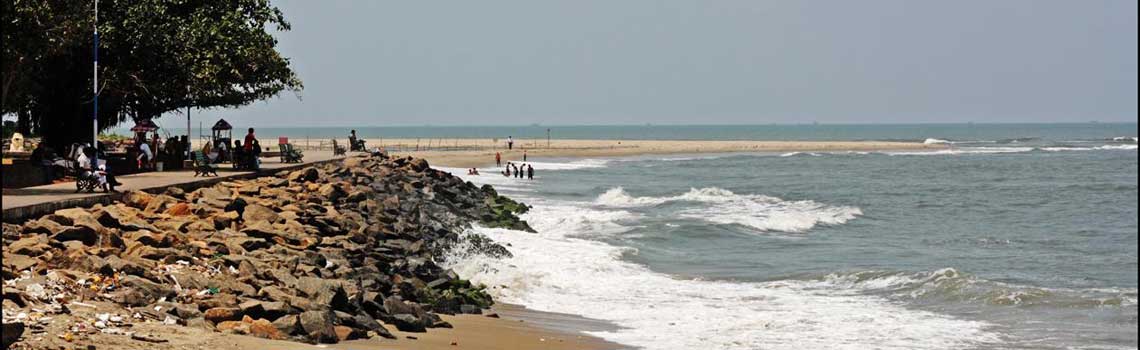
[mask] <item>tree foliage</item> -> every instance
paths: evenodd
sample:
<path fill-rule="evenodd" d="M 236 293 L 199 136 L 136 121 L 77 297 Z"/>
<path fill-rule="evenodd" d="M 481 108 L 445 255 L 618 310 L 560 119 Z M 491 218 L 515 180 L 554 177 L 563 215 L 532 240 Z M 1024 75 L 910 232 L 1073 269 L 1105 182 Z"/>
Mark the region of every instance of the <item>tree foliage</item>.
<path fill-rule="evenodd" d="M 149 118 L 186 107 L 234 107 L 269 98 L 285 90 L 300 91 L 302 84 L 290 67 L 289 61 L 275 49 L 277 42 L 269 30 L 285 31 L 291 29 L 281 11 L 264 0 L 101 0 L 99 6 L 99 116 L 101 129 L 134 118 Z M 93 49 L 92 37 L 94 16 L 92 3 L 56 0 L 7 0 L 3 6 L 3 113 L 23 113 L 40 125 L 40 132 L 54 143 L 64 143 L 91 134 Z"/>

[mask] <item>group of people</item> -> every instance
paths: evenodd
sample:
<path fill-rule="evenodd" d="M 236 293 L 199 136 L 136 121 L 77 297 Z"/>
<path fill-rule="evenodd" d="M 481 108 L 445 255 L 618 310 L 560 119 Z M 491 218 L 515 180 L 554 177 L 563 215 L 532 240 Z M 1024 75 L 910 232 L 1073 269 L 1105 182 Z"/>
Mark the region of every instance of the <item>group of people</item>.
<path fill-rule="evenodd" d="M 107 156 L 105 152 L 105 146 L 101 143 L 97 143 L 98 147 L 92 147 L 88 144 L 74 151 L 77 154 L 73 155 L 78 167 L 82 173 L 80 176 L 96 176 L 98 186 L 108 192 L 117 192 L 114 187 L 122 184 L 115 179 L 114 175 L 107 167 Z"/>
<path fill-rule="evenodd" d="M 136 159 L 138 169 L 146 169 L 152 167 L 155 161 L 155 156 L 156 150 L 153 150 L 151 146 L 147 141 L 144 133 L 140 133 L 136 136 L 135 143 L 138 148 L 139 153 Z M 154 144 L 158 145 L 160 144 L 157 132 L 154 136 Z"/>
<path fill-rule="evenodd" d="M 73 161 L 77 176 L 94 177 L 99 188 L 109 192 L 116 192 L 115 187 L 123 184 L 116 180 L 114 175 L 107 167 L 106 145 L 98 142 L 98 148 L 93 147 L 89 144 L 74 144 L 65 159 L 46 143 L 41 142 L 33 151 L 30 157 L 31 161 L 41 166 L 44 178 L 44 182 L 49 184 L 55 181 L 62 170 L 69 168 L 69 159 Z"/>
<path fill-rule="evenodd" d="M 501 174 L 507 177 L 509 177 L 533 179 L 535 170 L 532 165 L 524 163 L 520 165 L 511 162 L 507 162 Z M 502 159 L 502 154 L 496 151 L 495 156 L 496 167 L 500 167 L 503 166 Z M 470 168 L 468 171 L 468 175 L 479 175 L 477 168 Z M 526 155 L 524 150 L 523 161 L 526 162 Z"/>
<path fill-rule="evenodd" d="M 256 137 L 254 128 L 249 128 L 243 144 L 242 140 L 233 140 L 232 155 L 232 160 L 238 168 L 258 169 L 260 165 L 260 157 L 261 149 L 259 141 Z M 206 156 L 209 162 L 214 163 L 223 161 L 226 156 L 230 154 L 229 148 L 226 141 L 218 142 L 216 146 L 211 142 L 207 142 L 203 148 L 203 152 Z"/>
<path fill-rule="evenodd" d="M 502 174 L 507 177 L 513 177 L 521 179 L 525 177 L 529 179 L 533 180 L 534 176 L 534 170 L 533 166 L 527 164 L 517 165 L 509 161 L 506 165 Z"/>

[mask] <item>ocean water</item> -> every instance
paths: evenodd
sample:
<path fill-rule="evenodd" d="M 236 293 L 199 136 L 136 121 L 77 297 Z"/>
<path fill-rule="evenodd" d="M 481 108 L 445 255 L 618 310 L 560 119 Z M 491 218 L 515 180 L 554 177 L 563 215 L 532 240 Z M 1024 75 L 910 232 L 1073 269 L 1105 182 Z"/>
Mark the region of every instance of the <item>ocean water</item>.
<path fill-rule="evenodd" d="M 1136 124 L 1089 127 L 1085 125 L 1048 125 L 965 135 L 961 126 L 910 128 L 846 136 L 850 139 L 907 139 L 952 144 L 951 149 L 925 152 L 866 152 L 685 155 L 600 159 L 537 159 L 535 181 L 504 178 L 488 167 L 481 176 L 466 176 L 461 168 L 452 172 L 478 184 L 490 183 L 503 193 L 534 206 L 524 217 L 539 233 L 480 228 L 472 229 L 507 245 L 515 256 L 504 260 L 455 252 L 445 263 L 465 277 L 487 285 L 499 300 L 545 311 L 568 313 L 611 322 L 616 328 L 591 334 L 640 349 L 1137 349 L 1137 163 Z"/>
<path fill-rule="evenodd" d="M 1035 137 L 1063 141 L 1067 138 L 1082 140 L 1116 136 L 1118 130 L 1136 130 L 1136 124 L 1092 123 L 1068 124 L 974 124 L 824 125 L 653 125 L 581 126 L 540 125 L 522 126 L 451 126 L 329 127 L 325 126 L 305 127 L 277 127 L 262 125 L 246 125 L 234 120 L 234 133 L 243 133 L 247 127 L 255 127 L 261 137 L 287 136 L 293 139 L 309 139 L 347 138 L 350 130 L 355 129 L 362 138 L 458 138 L 505 139 L 508 135 L 518 139 L 545 139 L 550 129 L 550 139 L 733 140 L 847 140 L 920 141 L 933 137 L 961 140 L 1015 140 Z M 172 133 L 182 133 L 185 126 L 174 123 Z M 213 123 L 211 119 L 202 124 L 207 128 Z M 200 129 L 195 125 L 195 134 Z"/>

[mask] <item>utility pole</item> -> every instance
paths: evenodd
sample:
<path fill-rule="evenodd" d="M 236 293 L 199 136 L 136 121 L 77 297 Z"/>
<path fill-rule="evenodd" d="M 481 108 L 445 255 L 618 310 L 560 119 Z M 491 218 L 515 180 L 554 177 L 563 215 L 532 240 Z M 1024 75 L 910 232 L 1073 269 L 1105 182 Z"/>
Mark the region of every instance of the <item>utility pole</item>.
<path fill-rule="evenodd" d="M 189 98 L 191 90 L 191 86 L 187 86 L 187 93 L 188 101 L 186 118 L 187 122 L 186 147 L 186 159 L 191 159 L 192 149 L 193 149 L 191 139 L 191 107 L 192 103 Z"/>
<path fill-rule="evenodd" d="M 94 1 L 94 41 L 93 50 L 94 48 L 93 64 L 94 68 L 93 73 L 93 92 L 94 96 L 93 103 L 93 141 L 92 146 L 96 152 L 94 152 L 92 166 L 93 170 L 98 168 L 98 136 L 99 132 L 98 127 L 98 100 L 99 96 L 98 73 L 98 49 L 99 45 L 98 18 L 98 0 Z"/>

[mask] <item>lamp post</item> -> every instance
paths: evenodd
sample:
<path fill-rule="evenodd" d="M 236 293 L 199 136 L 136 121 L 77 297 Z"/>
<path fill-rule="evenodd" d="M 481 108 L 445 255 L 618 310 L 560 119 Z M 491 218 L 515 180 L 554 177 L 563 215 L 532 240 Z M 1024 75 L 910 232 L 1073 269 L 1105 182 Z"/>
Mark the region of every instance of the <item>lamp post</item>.
<path fill-rule="evenodd" d="M 99 44 L 98 19 L 98 0 L 94 1 L 94 43 L 93 47 L 94 51 L 93 62 L 94 67 L 93 76 L 93 92 L 94 96 L 93 105 L 93 140 L 92 147 L 97 151 L 98 149 L 98 100 L 99 96 L 98 75 L 98 48 Z M 98 151 L 94 153 L 92 167 L 97 169 L 98 163 Z"/>
<path fill-rule="evenodd" d="M 187 123 L 186 146 L 186 159 L 191 159 L 192 150 L 191 131 L 191 113 L 192 103 L 188 101 L 190 101 L 190 96 L 191 88 L 188 84 L 187 89 L 188 104 L 186 113 L 187 119 Z"/>

